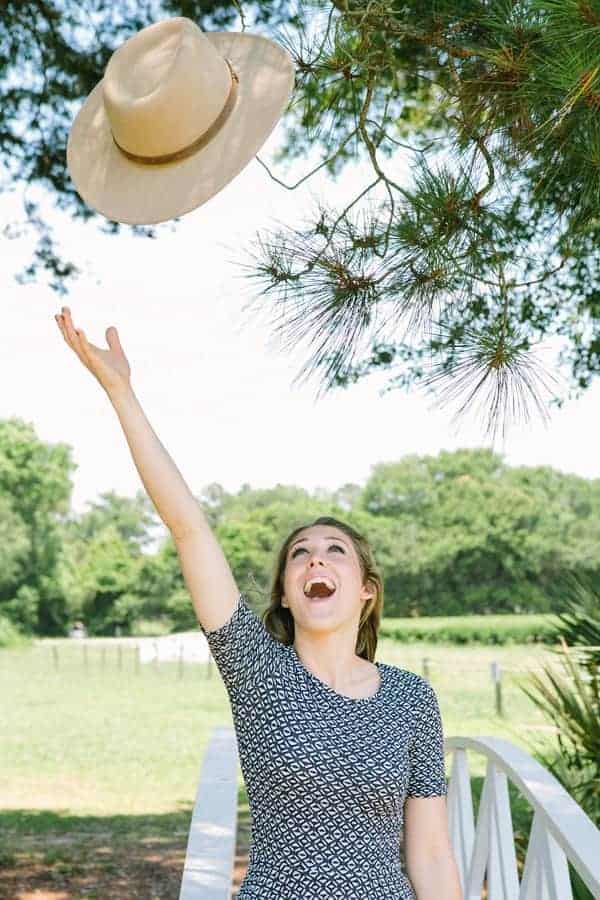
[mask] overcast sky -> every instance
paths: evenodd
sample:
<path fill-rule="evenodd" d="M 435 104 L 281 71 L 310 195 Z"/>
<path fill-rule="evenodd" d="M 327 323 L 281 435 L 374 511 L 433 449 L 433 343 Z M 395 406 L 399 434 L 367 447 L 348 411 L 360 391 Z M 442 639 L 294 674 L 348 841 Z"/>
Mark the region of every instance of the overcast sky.
<path fill-rule="evenodd" d="M 389 376 L 378 373 L 345 391 L 336 391 L 317 401 L 318 380 L 292 387 L 292 381 L 308 357 L 307 345 L 285 353 L 273 336 L 267 300 L 264 314 L 251 315 L 242 308 L 258 289 L 234 262 L 243 262 L 257 231 L 271 230 L 277 221 L 299 226 L 309 216 L 319 195 L 344 205 L 373 178 L 366 165 L 348 168 L 335 184 L 319 174 L 293 192 L 278 186 L 255 160 L 218 195 L 180 221 L 173 233 L 168 225 L 160 227 L 156 241 L 132 237 L 125 229 L 119 237 L 102 235 L 94 223 L 75 224 L 61 214 L 51 216 L 66 254 L 71 254 L 86 270 L 65 301 L 41 285 L 18 286 L 13 276 L 30 258 L 32 243 L 27 237 L 2 243 L 0 277 L 5 318 L 0 363 L 0 418 L 17 416 L 32 423 L 43 441 L 70 443 L 78 468 L 74 475 L 73 509 L 79 511 L 106 490 L 132 496 L 141 485 L 118 421 L 102 389 L 64 343 L 53 317 L 63 302 L 71 306 L 76 325 L 84 328 L 89 340 L 103 345 L 106 326 L 116 324 L 131 364 L 133 386 L 154 427 L 195 493 L 213 481 L 232 492 L 246 482 L 255 488 L 279 484 L 334 488 L 348 482 L 363 484 L 376 462 L 397 460 L 409 453 L 436 454 L 442 449 L 488 446 L 481 421 L 453 428 L 450 411 L 435 411 L 430 397 L 418 391 L 378 394 Z M 495 445 L 509 464 L 546 465 L 591 478 L 600 477 L 600 456 L 594 436 L 600 402 L 600 389 L 597 384 L 582 398 L 551 412 L 552 421 L 512 429 L 505 443 Z M 0 199 L 4 223 L 20 217 L 20 191 Z M 291 184 L 311 167 L 305 161 L 288 170 L 273 166 L 279 177 Z M 407 179 L 406 163 L 400 158 L 385 165 L 392 176 Z M 259 155 L 270 162 L 280 134 L 277 128 Z"/>

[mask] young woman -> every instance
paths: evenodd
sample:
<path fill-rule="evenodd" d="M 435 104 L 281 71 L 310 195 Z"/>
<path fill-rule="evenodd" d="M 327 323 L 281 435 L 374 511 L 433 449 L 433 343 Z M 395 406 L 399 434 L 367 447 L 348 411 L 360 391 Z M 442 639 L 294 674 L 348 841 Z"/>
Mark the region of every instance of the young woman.
<path fill-rule="evenodd" d="M 384 588 L 367 541 L 348 525 L 328 516 L 297 528 L 285 540 L 278 557 L 269 606 L 261 620 L 246 603 L 203 512 L 145 416 L 130 384 L 130 368 L 114 326 L 106 330 L 108 350 L 91 345 L 82 331 L 75 328 L 68 307 L 55 317 L 66 342 L 104 388 L 117 414 L 143 484 L 173 538 L 200 627 L 205 634 L 229 695 L 252 817 L 252 834 L 248 871 L 237 898 L 243 900 L 461 900 L 460 881 L 448 834 L 442 724 L 436 694 L 425 679 L 405 669 L 374 661 Z"/>

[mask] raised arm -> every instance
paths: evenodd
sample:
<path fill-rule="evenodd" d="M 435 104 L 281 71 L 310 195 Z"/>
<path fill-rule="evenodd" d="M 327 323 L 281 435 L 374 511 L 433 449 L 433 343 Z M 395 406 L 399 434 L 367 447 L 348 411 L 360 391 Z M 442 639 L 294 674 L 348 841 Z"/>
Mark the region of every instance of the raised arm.
<path fill-rule="evenodd" d="M 178 469 L 151 426 L 131 386 L 129 364 L 122 348 L 116 327 L 106 329 L 107 351 L 89 343 L 83 331 L 75 328 L 69 308 L 64 306 L 55 318 L 66 342 L 105 390 L 117 414 L 142 482 L 158 514 L 173 536 L 186 585 L 190 593 L 197 620 L 207 630 L 216 629 L 228 621 L 236 607 L 239 593 L 232 571 L 213 532 L 198 502 L 194 497 Z"/>

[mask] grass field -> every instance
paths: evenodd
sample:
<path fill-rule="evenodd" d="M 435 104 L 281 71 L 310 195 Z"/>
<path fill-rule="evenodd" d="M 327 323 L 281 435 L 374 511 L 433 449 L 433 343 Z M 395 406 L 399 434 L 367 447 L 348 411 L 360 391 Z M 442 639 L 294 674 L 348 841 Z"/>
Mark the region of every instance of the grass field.
<path fill-rule="evenodd" d="M 63 900 L 80 897 L 127 898 L 177 898 L 190 818 L 204 746 L 214 725 L 232 722 L 226 692 L 215 667 L 187 664 L 182 673 L 176 662 L 136 666 L 134 648 L 124 649 L 119 670 L 116 643 L 109 646 L 103 658 L 98 647 L 90 647 L 85 667 L 82 647 L 65 640 L 41 644 L 29 649 L 0 650 L 0 676 L 2 683 L 0 802 L 0 896 L 17 900 L 40 898 Z M 445 735 L 502 735 L 531 753 L 530 740 L 545 746 L 554 742 L 554 730 L 517 686 L 528 670 L 556 659 L 542 646 L 478 648 L 400 645 L 380 639 L 377 659 L 422 673 L 422 658 L 429 658 L 429 678 L 440 699 Z M 504 718 L 494 714 L 494 693 L 489 666 L 493 659 L 503 667 Z M 240 825 L 237 872 L 241 879 L 249 816 L 240 774 Z M 484 776 L 484 759 L 470 753 L 472 775 Z M 58 646 L 58 669 L 50 650 Z"/>

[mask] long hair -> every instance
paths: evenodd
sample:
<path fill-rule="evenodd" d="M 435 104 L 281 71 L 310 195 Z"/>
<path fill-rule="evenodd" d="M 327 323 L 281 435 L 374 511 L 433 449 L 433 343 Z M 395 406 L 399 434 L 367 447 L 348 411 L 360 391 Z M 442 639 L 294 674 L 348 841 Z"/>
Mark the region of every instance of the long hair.
<path fill-rule="evenodd" d="M 289 645 L 293 643 L 295 631 L 294 620 L 289 608 L 283 607 L 281 602 L 284 591 L 284 576 L 288 549 L 299 533 L 308 528 L 318 525 L 328 525 L 339 529 L 351 540 L 359 559 L 363 585 L 375 590 L 373 597 L 366 600 L 361 612 L 356 647 L 357 655 L 369 661 L 374 661 L 383 606 L 383 580 L 377 569 L 372 550 L 367 539 L 348 524 L 330 516 L 322 516 L 312 522 L 295 528 L 284 541 L 279 551 L 272 578 L 269 605 L 262 615 L 262 620 L 268 632 L 277 640 L 284 644 Z"/>

